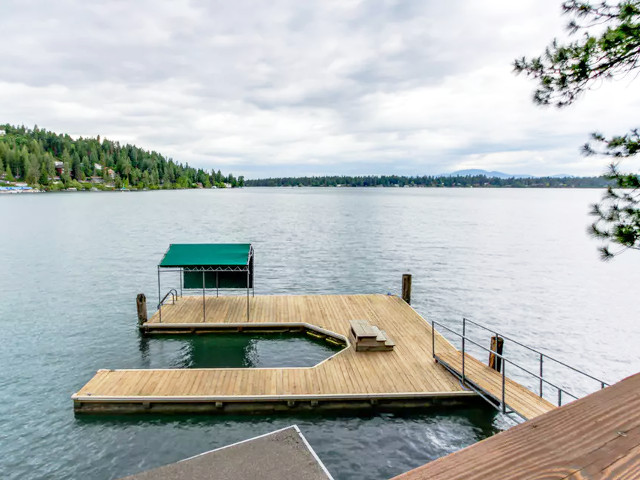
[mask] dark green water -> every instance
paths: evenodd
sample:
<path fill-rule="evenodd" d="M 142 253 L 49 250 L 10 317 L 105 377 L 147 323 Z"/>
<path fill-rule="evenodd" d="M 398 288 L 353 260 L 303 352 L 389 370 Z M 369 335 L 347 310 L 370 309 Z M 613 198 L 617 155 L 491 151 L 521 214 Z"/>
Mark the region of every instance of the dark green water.
<path fill-rule="evenodd" d="M 0 479 L 111 479 L 164 464 L 296 423 L 336 479 L 385 479 L 487 437 L 507 424 L 489 409 L 436 411 L 407 415 L 282 416 L 264 417 L 169 416 L 101 417 L 74 416 L 71 396 L 101 368 L 143 368 L 200 363 L 202 347 L 183 340 L 141 339 L 136 328 L 135 294 L 145 292 L 152 306 L 157 287 L 156 266 L 170 242 L 252 242 L 256 250 L 256 294 L 349 293 L 399 293 L 401 273 L 413 273 L 413 305 L 423 316 L 457 327 L 462 315 L 496 326 L 504 332 L 555 353 L 561 359 L 612 381 L 640 370 L 637 290 L 640 255 L 629 254 L 607 265 L 599 261 L 594 243 L 585 234 L 589 204 L 601 195 L 595 191 L 510 190 L 326 189 L 248 189 L 236 190 L 0 196 Z M 297 355 L 299 344 L 264 351 L 268 343 L 258 342 L 258 361 Z M 526 360 L 525 354 L 510 352 L 516 358 Z M 586 392 L 591 385 L 577 385 Z"/>
<path fill-rule="evenodd" d="M 303 333 L 272 333 L 266 334 L 244 333 L 218 333 L 212 334 L 155 336 L 147 337 L 140 336 L 140 352 L 144 368 L 263 368 L 286 367 L 309 367 L 317 364 L 340 351 L 342 348 L 320 339 L 315 339 Z"/>

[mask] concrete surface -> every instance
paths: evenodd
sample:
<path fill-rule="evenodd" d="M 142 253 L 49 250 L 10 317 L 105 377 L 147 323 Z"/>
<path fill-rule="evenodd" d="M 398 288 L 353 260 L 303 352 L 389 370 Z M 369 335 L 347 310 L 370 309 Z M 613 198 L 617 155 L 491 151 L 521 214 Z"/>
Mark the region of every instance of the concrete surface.
<path fill-rule="evenodd" d="M 272 480 L 294 479 L 299 480 L 334 480 L 319 459 L 296 425 L 277 431 L 204 453 L 178 462 L 123 478 L 122 480 L 245 480 L 251 479 Z"/>

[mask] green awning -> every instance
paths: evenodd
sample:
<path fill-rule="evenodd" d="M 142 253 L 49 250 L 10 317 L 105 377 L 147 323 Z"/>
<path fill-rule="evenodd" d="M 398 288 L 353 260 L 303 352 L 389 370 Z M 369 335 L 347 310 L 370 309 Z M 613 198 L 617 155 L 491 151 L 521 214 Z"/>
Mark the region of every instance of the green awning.
<path fill-rule="evenodd" d="M 252 251 L 251 244 L 171 244 L 158 267 L 224 267 L 245 266 L 249 267 L 249 262 Z"/>

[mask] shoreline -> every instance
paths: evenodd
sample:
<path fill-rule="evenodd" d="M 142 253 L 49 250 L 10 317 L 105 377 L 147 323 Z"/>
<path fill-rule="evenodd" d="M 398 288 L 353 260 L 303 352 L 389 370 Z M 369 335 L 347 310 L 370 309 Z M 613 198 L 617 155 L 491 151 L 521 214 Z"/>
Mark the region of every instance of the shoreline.
<path fill-rule="evenodd" d="M 247 188 L 254 189 L 353 189 L 373 190 L 378 189 L 392 190 L 399 189 L 430 189 L 451 190 L 470 189 L 493 190 L 507 189 L 512 190 L 599 190 L 607 189 L 605 187 L 587 186 L 405 186 L 401 187 L 387 186 L 319 186 L 252 186 L 221 188 L 189 188 L 119 189 L 111 188 L 99 189 L 95 188 L 78 190 L 77 188 L 50 190 L 44 190 L 30 187 L 28 188 L 4 189 L 0 185 L 0 195 L 35 194 L 76 193 L 111 193 L 118 192 L 125 193 L 134 192 L 179 191 L 235 190 Z"/>

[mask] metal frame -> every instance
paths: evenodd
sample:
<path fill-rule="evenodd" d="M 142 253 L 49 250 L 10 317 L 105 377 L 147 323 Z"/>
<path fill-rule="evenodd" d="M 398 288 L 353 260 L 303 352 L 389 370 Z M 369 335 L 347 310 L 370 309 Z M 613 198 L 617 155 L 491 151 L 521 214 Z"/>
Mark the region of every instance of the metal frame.
<path fill-rule="evenodd" d="M 180 297 L 183 297 L 183 278 L 184 272 L 202 272 L 203 319 L 204 324 L 206 321 L 206 290 L 205 273 L 210 272 L 216 272 L 216 296 L 219 296 L 219 285 L 218 272 L 246 272 L 247 276 L 247 320 L 250 320 L 250 291 L 255 298 L 255 272 L 252 276 L 250 266 L 254 258 L 254 249 L 251 244 L 246 265 L 230 266 L 219 266 L 209 265 L 194 267 L 187 266 L 181 267 L 167 267 L 157 266 L 158 284 L 158 295 L 159 301 L 158 306 L 160 321 L 162 321 L 162 307 L 167 296 L 173 291 L 177 298 L 177 290 L 173 288 L 168 292 L 162 300 L 160 299 L 161 295 L 161 273 L 172 272 L 180 272 Z M 200 290 L 199 289 L 185 289 L 188 290 Z M 232 290 L 240 290 L 238 289 L 229 289 Z M 249 287 L 250 283 L 253 286 Z"/>
<path fill-rule="evenodd" d="M 177 300 L 178 296 L 177 290 L 173 288 L 169 290 L 158 304 L 159 318 L 159 322 L 162 322 L 162 311 L 161 309 L 164 304 L 165 301 L 171 294 L 172 298 L 172 304 L 174 304 L 174 306 Z"/>
<path fill-rule="evenodd" d="M 543 398 L 543 384 L 547 384 L 554 388 L 558 391 L 558 406 L 562 406 L 562 394 L 564 393 L 575 399 L 579 398 L 568 390 L 553 383 L 543 377 L 543 362 L 545 358 L 559 364 L 593 380 L 599 382 L 602 389 L 610 385 L 595 377 L 535 349 L 473 321 L 462 318 L 462 334 L 437 321 L 431 321 L 432 333 L 432 353 L 435 360 L 461 379 L 462 384 L 471 388 L 494 407 L 506 414 L 515 413 L 522 417 L 519 413 L 512 410 L 508 411 L 505 399 L 506 371 L 506 364 L 509 363 L 539 380 L 539 396 Z M 502 360 L 502 386 L 501 399 L 497 399 L 467 378 L 465 374 L 465 358 L 467 341 L 496 356 Z M 502 338 L 525 348 L 539 355 L 539 375 L 518 364 L 501 354 L 474 341 L 466 335 L 466 326 L 468 322 Z M 458 372 L 444 361 L 437 356 L 435 348 L 435 325 L 437 325 L 461 338 L 462 350 L 462 371 Z M 486 397 L 490 397 L 500 402 L 498 405 Z"/>

